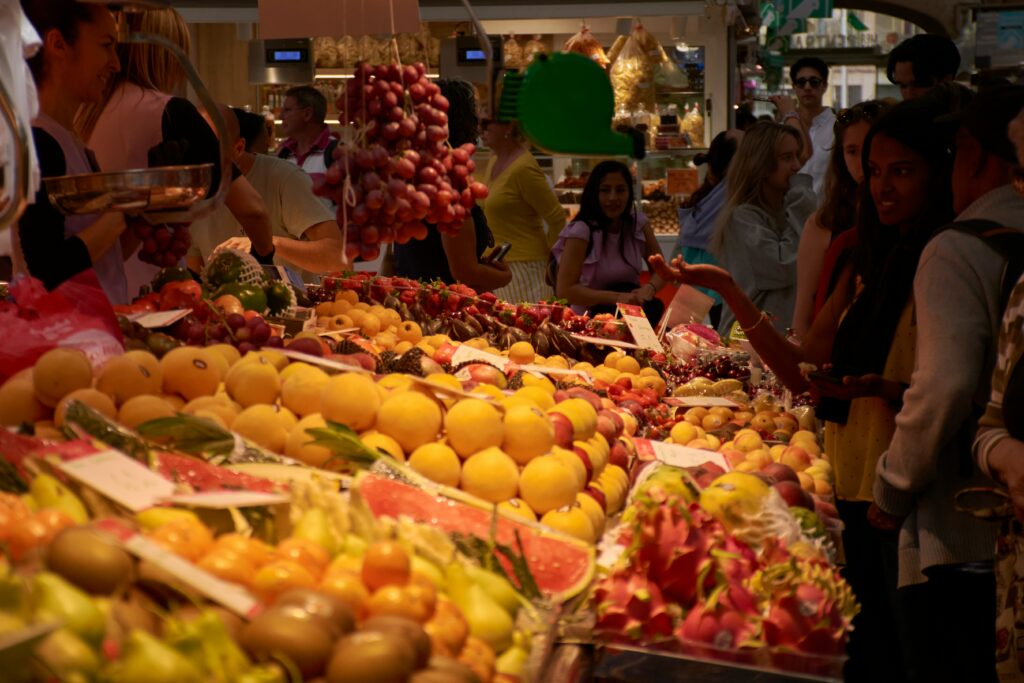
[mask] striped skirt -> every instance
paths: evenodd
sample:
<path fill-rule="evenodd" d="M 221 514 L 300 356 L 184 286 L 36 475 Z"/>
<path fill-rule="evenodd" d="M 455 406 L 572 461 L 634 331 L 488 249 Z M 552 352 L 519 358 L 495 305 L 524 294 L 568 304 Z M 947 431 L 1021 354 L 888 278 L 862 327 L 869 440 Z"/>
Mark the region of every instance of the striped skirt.
<path fill-rule="evenodd" d="M 516 261 L 508 263 L 512 274 L 512 280 L 507 286 L 493 291 L 499 299 L 516 304 L 524 302 L 532 303 L 551 298 L 554 294 L 552 288 L 545 283 L 545 275 L 547 265 L 545 261 Z"/>

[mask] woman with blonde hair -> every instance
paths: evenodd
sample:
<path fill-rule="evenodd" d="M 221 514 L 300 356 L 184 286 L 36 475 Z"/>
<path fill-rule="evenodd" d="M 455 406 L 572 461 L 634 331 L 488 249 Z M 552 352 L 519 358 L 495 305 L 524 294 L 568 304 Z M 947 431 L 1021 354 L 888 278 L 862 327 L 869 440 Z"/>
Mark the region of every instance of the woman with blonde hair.
<path fill-rule="evenodd" d="M 186 79 L 185 71 L 168 49 L 154 44 L 127 43 L 117 46 L 122 68 L 109 82 L 103 100 L 79 111 L 76 122 L 79 133 L 90 145 L 102 170 L 113 171 L 167 165 L 214 163 L 215 169 L 211 192 L 219 186 L 220 145 L 210 126 L 191 102 L 174 94 L 183 92 Z M 232 167 L 232 181 L 226 197 L 226 204 L 245 231 L 253 246 L 252 253 L 262 263 L 273 263 L 272 227 L 263 200 L 236 167 Z M 174 9 L 168 8 L 124 15 L 130 31 L 157 35 L 169 40 L 187 53 L 190 47 L 190 36 L 186 23 Z M 133 257 L 126 262 L 129 294 L 135 295 L 141 286 L 149 284 L 159 268 Z"/>
<path fill-rule="evenodd" d="M 816 199 L 808 176 L 799 175 L 802 138 L 793 128 L 772 122 L 760 122 L 746 132 L 729 168 L 728 196 L 708 248 L 718 259 L 723 269 L 731 273 L 737 284 L 757 307 L 769 313 L 775 327 L 781 331 L 790 326 L 795 303 L 797 250 L 804 223 L 815 208 Z M 718 332 L 728 337 L 736 319 L 732 309 L 724 308 Z"/>
<path fill-rule="evenodd" d="M 498 297 L 513 302 L 535 302 L 553 296 L 552 287 L 545 282 L 547 265 L 551 247 L 566 224 L 564 211 L 515 123 L 484 119 L 482 123 L 482 142 L 493 152 L 480 180 L 489 187 L 489 195 L 483 203 L 484 212 L 496 243 L 510 243 L 511 248 L 506 259 L 512 273 L 512 283 L 494 292 Z"/>

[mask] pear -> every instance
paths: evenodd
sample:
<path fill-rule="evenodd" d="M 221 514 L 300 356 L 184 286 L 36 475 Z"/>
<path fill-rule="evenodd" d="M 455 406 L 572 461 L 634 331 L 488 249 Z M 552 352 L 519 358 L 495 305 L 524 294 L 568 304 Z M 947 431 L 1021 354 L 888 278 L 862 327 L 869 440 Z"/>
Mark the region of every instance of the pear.
<path fill-rule="evenodd" d="M 414 555 L 410 558 L 411 562 L 410 569 L 412 574 L 418 574 L 428 579 L 438 590 L 445 590 L 445 578 L 440 568 L 433 562 L 418 555 Z"/>
<path fill-rule="evenodd" d="M 154 507 L 141 511 L 135 515 L 135 521 L 143 531 L 153 531 L 171 522 L 181 519 L 186 519 L 191 521 L 200 522 L 198 517 L 193 511 L 176 508 L 168 507 Z"/>
<path fill-rule="evenodd" d="M 488 593 L 471 579 L 463 567 L 453 563 L 446 568 L 449 596 L 462 612 L 470 627 L 471 634 L 487 643 L 495 651 L 502 651 L 511 645 L 514 628 L 512 618 Z"/>
<path fill-rule="evenodd" d="M 466 570 L 470 578 L 477 584 L 496 602 L 514 618 L 521 604 L 519 595 L 509 581 L 501 575 L 475 566 L 468 566 Z"/>
<path fill-rule="evenodd" d="M 518 678 L 521 677 L 526 665 L 529 656 L 529 652 L 517 644 L 511 647 L 500 655 L 495 662 L 495 672 L 501 674 Z"/>
<path fill-rule="evenodd" d="M 30 493 L 38 505 L 40 509 L 51 508 L 56 509 L 68 515 L 76 524 L 83 525 L 89 523 L 89 515 L 82 501 L 69 489 L 52 476 L 47 474 L 40 474 L 34 477 L 30 485 Z"/>
<path fill-rule="evenodd" d="M 59 576 L 50 572 L 40 572 L 32 579 L 32 593 L 34 604 L 33 621 L 37 623 L 62 622 L 66 628 L 90 645 L 97 645 L 102 641 L 106 627 L 104 614 L 87 594 L 69 583 Z"/>
<path fill-rule="evenodd" d="M 316 543 L 332 556 L 338 553 L 340 541 L 331 526 L 327 513 L 323 508 L 315 507 L 305 511 L 301 516 L 293 531 L 292 536 Z"/>
<path fill-rule="evenodd" d="M 92 679 L 99 670 L 100 661 L 96 652 L 72 631 L 67 628 L 61 628 L 50 634 L 35 648 L 34 655 L 58 680 L 65 681 L 80 677 L 86 680 Z"/>
<path fill-rule="evenodd" d="M 133 630 L 127 638 L 121 658 L 107 667 L 104 673 L 104 680 L 114 683 L 200 683 L 204 680 L 201 672 L 191 661 L 171 647 L 142 630 Z"/>

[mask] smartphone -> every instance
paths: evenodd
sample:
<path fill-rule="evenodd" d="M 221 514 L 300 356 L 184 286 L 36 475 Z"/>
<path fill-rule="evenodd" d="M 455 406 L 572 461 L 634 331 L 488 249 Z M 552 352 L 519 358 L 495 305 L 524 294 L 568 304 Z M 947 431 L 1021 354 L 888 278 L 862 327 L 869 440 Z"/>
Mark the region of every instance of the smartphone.
<path fill-rule="evenodd" d="M 808 373 L 808 378 L 817 382 L 834 384 L 839 385 L 844 385 L 843 377 L 834 375 L 828 372 L 820 371 L 813 371 Z"/>
<path fill-rule="evenodd" d="M 482 263 L 492 263 L 505 260 L 504 259 L 512 247 L 511 243 L 505 242 L 496 247 L 490 252 L 482 257 Z"/>

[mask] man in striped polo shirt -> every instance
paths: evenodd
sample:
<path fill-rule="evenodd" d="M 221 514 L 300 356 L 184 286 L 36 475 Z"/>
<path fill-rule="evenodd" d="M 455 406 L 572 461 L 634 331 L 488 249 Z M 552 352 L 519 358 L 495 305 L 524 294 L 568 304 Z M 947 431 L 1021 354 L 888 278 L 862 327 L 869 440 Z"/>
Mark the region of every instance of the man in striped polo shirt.
<path fill-rule="evenodd" d="M 316 181 L 323 177 L 329 164 L 328 156 L 338 142 L 325 123 L 327 108 L 327 100 L 320 91 L 311 86 L 298 86 L 288 90 L 280 113 L 282 134 L 287 137 L 278 149 L 278 157 L 294 162 Z M 333 207 L 329 200 L 324 199 L 325 203 Z"/>

